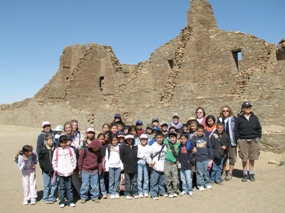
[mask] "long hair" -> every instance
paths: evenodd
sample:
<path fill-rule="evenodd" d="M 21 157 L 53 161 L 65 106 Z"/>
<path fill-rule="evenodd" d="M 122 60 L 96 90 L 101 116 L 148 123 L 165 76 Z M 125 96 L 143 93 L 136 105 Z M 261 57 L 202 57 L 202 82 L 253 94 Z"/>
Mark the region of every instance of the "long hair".
<path fill-rule="evenodd" d="M 232 108 L 228 105 L 223 105 L 220 109 L 220 116 L 219 117 L 223 118 L 223 109 L 226 108 L 229 110 L 229 116 L 233 116 L 233 112 Z"/>

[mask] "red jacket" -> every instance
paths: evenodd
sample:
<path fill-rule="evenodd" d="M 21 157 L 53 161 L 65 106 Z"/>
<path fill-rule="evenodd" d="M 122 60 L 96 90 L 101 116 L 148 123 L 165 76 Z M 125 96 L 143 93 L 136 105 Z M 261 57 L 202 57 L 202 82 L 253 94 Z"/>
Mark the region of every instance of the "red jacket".
<path fill-rule="evenodd" d="M 89 172 L 91 172 L 95 170 L 98 170 L 98 172 L 100 175 L 103 169 L 102 164 L 102 154 L 100 150 L 100 149 L 102 146 L 100 142 L 96 139 L 94 139 L 88 146 L 83 149 L 79 151 L 78 167 L 80 174 L 82 171 L 83 170 Z M 93 151 L 93 148 L 98 148 L 98 151 Z"/>

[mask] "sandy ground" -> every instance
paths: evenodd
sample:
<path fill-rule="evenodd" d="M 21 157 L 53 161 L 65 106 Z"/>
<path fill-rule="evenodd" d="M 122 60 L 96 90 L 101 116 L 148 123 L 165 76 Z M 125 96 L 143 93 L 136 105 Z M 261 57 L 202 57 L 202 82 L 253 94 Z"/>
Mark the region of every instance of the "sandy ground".
<path fill-rule="evenodd" d="M 0 141 L 1 145 L 0 154 L 1 159 L 0 164 L 1 171 L 0 174 L 0 184 L 1 212 L 52 212 L 56 211 L 67 212 L 139 212 L 189 212 L 194 210 L 196 212 L 285 212 L 285 166 L 280 166 L 267 163 L 271 160 L 279 162 L 284 160 L 284 155 L 280 155 L 267 152 L 262 152 L 260 158 L 256 163 L 256 182 L 249 181 L 245 183 L 241 182 L 241 163 L 239 159 L 236 165 L 235 176 L 231 181 L 225 182 L 224 186 L 214 185 L 213 189 L 209 189 L 204 191 L 198 191 L 194 189 L 194 197 L 161 198 L 157 201 L 147 198 L 129 201 L 122 197 L 118 200 L 103 200 L 98 204 L 90 202 L 83 204 L 77 201 L 75 208 L 65 207 L 64 209 L 60 209 L 57 203 L 53 204 L 45 204 L 41 201 L 42 191 L 43 190 L 41 170 L 37 168 L 37 181 L 39 200 L 35 206 L 22 206 L 23 199 L 21 183 L 21 174 L 13 160 L 16 153 L 23 145 L 28 144 L 35 146 L 37 137 L 42 129 L 3 125 L 0 125 Z"/>

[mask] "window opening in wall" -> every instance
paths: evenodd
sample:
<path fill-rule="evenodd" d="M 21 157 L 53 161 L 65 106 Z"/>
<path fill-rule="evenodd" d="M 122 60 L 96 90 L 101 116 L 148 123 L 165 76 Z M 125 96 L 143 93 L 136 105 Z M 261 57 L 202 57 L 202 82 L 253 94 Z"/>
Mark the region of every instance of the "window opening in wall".
<path fill-rule="evenodd" d="M 101 91 L 103 90 L 104 82 L 104 76 L 100 76 L 99 83 L 99 87 Z"/>
<path fill-rule="evenodd" d="M 173 59 L 169 60 L 168 61 L 169 65 L 172 70 L 173 68 Z"/>
<path fill-rule="evenodd" d="M 237 50 L 232 50 L 232 54 L 237 68 L 239 71 L 240 67 L 240 66 L 242 58 L 242 54 L 241 49 L 235 49 Z"/>

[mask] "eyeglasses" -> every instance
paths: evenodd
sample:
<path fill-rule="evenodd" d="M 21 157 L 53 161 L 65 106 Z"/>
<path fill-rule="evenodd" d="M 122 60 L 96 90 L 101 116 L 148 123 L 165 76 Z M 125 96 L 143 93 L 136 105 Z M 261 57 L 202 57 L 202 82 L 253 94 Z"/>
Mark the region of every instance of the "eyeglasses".
<path fill-rule="evenodd" d="M 50 127 L 52 125 L 44 125 L 43 128 Z"/>
<path fill-rule="evenodd" d="M 229 112 L 229 110 L 223 110 L 223 112 Z"/>

